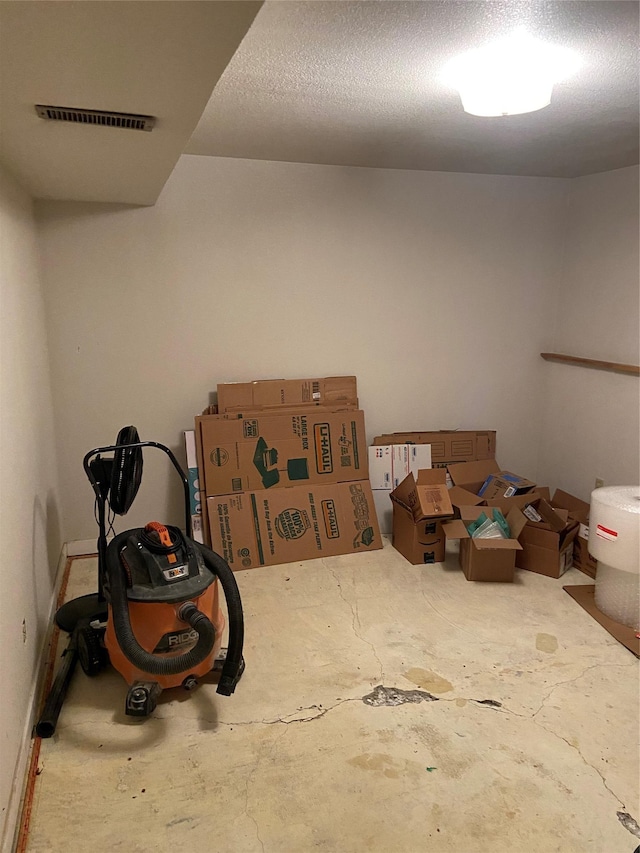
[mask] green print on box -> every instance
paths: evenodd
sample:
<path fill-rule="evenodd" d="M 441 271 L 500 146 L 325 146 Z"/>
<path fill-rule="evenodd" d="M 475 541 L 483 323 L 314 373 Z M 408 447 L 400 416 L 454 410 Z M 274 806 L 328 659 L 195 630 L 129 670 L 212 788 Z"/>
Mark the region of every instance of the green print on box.
<path fill-rule="evenodd" d="M 260 474 L 264 489 L 270 488 L 278 484 L 280 480 L 280 469 L 278 469 L 278 452 L 276 448 L 270 448 L 262 436 L 257 441 L 253 459 L 254 465 Z M 288 460 L 286 469 L 289 482 L 309 479 L 307 458 L 294 458 Z"/>
<path fill-rule="evenodd" d="M 311 526 L 309 517 L 306 511 L 295 508 L 289 508 L 279 513 L 275 520 L 275 527 L 276 531 L 281 538 L 288 540 L 293 540 L 301 538 Z"/>

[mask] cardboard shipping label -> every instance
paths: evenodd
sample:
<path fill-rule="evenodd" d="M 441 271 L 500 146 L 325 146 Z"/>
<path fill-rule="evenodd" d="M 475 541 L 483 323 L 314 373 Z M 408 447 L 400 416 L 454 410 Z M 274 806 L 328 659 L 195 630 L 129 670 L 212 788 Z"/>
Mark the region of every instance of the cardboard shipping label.
<path fill-rule="evenodd" d="M 208 498 L 207 503 L 213 548 L 236 570 L 379 549 L 382 545 L 371 489 L 367 480 L 310 487 L 299 486 L 269 491 L 265 490 Z"/>
<path fill-rule="evenodd" d="M 201 435 L 205 490 L 208 496 L 297 485 L 344 482 L 368 478 L 368 461 L 363 412 L 359 410 L 335 412 L 312 411 L 295 414 L 268 414 L 234 419 L 198 418 Z"/>

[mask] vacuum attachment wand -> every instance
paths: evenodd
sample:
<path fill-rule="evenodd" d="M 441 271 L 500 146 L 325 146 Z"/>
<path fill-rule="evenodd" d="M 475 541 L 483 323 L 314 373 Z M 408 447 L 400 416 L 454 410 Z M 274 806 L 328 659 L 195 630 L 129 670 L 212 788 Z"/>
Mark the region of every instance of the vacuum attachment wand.
<path fill-rule="evenodd" d="M 77 641 L 79 630 L 83 623 L 79 622 L 70 637 L 67 647 L 62 654 L 62 664 L 53 683 L 40 718 L 35 728 L 36 736 L 43 738 L 51 738 L 55 732 L 58 719 L 78 658 Z"/>

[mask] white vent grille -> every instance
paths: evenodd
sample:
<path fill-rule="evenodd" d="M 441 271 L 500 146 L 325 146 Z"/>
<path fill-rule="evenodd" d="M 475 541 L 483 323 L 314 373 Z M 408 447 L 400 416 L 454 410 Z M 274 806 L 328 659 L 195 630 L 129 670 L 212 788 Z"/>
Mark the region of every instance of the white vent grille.
<path fill-rule="evenodd" d="M 155 125 L 155 118 L 151 116 L 106 111 L 92 110 L 45 105 L 36 105 L 35 109 L 38 115 L 45 120 L 67 122 L 79 124 L 93 125 L 145 131 L 150 132 Z"/>

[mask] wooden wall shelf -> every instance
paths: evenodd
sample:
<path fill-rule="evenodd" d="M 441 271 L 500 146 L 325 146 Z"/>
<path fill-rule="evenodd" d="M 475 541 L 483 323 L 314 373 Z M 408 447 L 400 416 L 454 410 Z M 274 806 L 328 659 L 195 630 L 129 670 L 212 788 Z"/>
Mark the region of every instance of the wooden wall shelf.
<path fill-rule="evenodd" d="M 585 367 L 630 375 L 640 376 L 640 366 L 628 364 L 611 362 L 578 357 L 555 353 L 547 353 L 540 353 L 545 360 L 558 362 Z"/>

